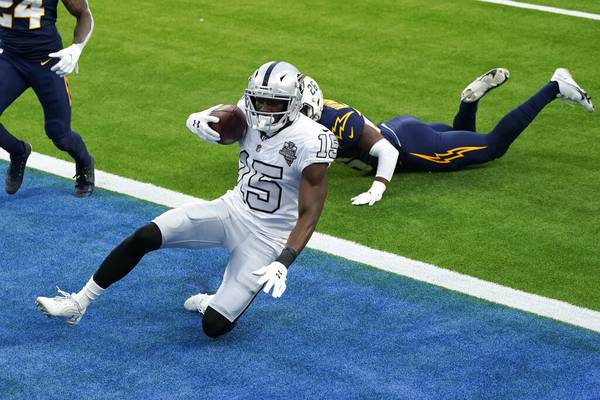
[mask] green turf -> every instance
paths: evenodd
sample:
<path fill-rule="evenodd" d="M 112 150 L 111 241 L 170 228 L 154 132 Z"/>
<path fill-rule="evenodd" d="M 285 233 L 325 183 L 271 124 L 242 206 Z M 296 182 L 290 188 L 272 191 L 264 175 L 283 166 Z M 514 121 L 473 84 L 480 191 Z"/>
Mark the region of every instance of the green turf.
<path fill-rule="evenodd" d="M 197 139 L 184 128 L 187 115 L 217 103 L 234 103 L 242 93 L 248 75 L 261 63 L 275 58 L 292 62 L 319 81 L 327 97 L 354 105 L 376 122 L 400 114 L 413 114 L 427 121 L 451 121 L 456 110 L 460 91 L 474 78 L 494 66 L 505 66 L 512 72 L 511 82 L 482 100 L 479 111 L 479 130 L 488 131 L 506 113 L 546 83 L 556 66 L 566 66 L 592 95 L 599 93 L 600 40 L 600 22 L 463 0 L 450 2 L 407 0 L 328 2 L 256 2 L 181 0 L 168 3 L 152 0 L 143 3 L 106 0 L 92 4 L 97 28 L 80 62 L 80 75 L 73 77 L 73 127 L 82 134 L 94 155 L 99 169 L 206 198 L 215 198 L 236 183 L 237 147 L 209 145 Z M 371 178 L 338 164 L 329 173 L 330 193 L 318 230 L 505 285 L 600 310 L 600 256 L 598 144 L 600 117 L 556 102 L 545 109 L 502 159 L 481 167 L 448 174 L 411 173 L 396 176 L 384 199 L 373 207 L 354 208 L 348 199 L 370 187 Z M 31 92 L 18 100 L 1 118 L 6 127 L 34 144 L 34 150 L 66 159 L 44 136 L 41 110 Z M 61 28 L 70 43 L 72 22 L 62 11 Z"/>

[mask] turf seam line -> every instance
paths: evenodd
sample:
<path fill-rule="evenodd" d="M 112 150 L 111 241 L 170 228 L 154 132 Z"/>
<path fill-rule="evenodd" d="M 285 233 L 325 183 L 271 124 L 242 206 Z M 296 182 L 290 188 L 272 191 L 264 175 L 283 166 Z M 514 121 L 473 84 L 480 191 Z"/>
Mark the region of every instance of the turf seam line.
<path fill-rule="evenodd" d="M 596 14 L 590 13 L 547 6 L 533 4 L 522 2 L 507 0 L 477 0 L 483 2 L 496 4 L 519 8 L 528 9 L 546 12 L 550 13 L 570 16 L 594 20 L 600 20 L 600 15 Z"/>
<path fill-rule="evenodd" d="M 309 248 L 325 252 L 348 260 L 357 262 L 412 279 L 431 284 L 474 297 L 588 329 L 600 333 L 600 312 L 573 305 L 566 302 L 528 293 L 421 262 L 390 253 L 370 248 L 360 244 L 321 233 L 315 232 L 308 244 Z M 169 207 L 177 207 L 190 202 L 205 200 L 160 187 L 96 170 L 96 186 L 108 190 Z M 33 152 L 26 166 L 65 178 L 71 178 L 74 173 L 74 164 L 48 156 Z M 0 149 L 0 159 L 8 160 L 8 154 Z"/>

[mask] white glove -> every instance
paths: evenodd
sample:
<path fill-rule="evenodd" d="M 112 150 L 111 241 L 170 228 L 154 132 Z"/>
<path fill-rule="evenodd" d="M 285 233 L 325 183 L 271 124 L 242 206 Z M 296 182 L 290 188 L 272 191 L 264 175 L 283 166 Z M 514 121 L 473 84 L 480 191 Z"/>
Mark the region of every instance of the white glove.
<path fill-rule="evenodd" d="M 353 205 L 362 205 L 367 204 L 371 207 L 377 201 L 381 200 L 383 194 L 386 189 L 386 185 L 382 182 L 378 181 L 374 181 L 371 187 L 368 191 L 356 196 L 351 199 Z"/>
<path fill-rule="evenodd" d="M 68 47 L 56 52 L 48 54 L 49 57 L 55 58 L 59 58 L 61 60 L 53 66 L 51 70 L 61 77 L 69 76 L 73 71 L 78 72 L 77 64 L 81 54 L 82 50 L 82 46 L 79 44 L 73 44 Z"/>
<path fill-rule="evenodd" d="M 272 287 L 273 288 L 272 297 L 279 299 L 286 289 L 286 284 L 287 268 L 282 263 L 275 261 L 270 264 L 252 272 L 255 275 L 259 275 L 258 284 L 265 284 L 263 291 L 268 294 Z"/>
<path fill-rule="evenodd" d="M 210 122 L 215 123 L 219 123 L 219 117 L 211 116 L 211 112 L 217 108 L 223 106 L 220 104 L 206 110 L 191 114 L 186 121 L 186 125 L 189 130 L 200 138 L 211 143 L 217 143 L 220 139 L 220 135 L 207 124 Z"/>

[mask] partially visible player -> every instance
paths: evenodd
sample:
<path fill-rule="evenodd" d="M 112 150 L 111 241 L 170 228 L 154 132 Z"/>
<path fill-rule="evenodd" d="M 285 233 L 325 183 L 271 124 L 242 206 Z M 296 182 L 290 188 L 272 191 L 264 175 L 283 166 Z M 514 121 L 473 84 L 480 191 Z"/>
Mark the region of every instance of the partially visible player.
<path fill-rule="evenodd" d="M 487 72 L 468 85 L 462 93 L 460 106 L 452 126 L 440 123 L 427 124 L 411 116 L 398 116 L 376 126 L 357 110 L 345 104 L 323 99 L 323 95 L 316 82 L 311 77 L 305 77 L 305 85 L 314 89 L 304 92 L 302 112 L 331 130 L 337 137 L 339 144 L 338 157 L 342 159 L 359 160 L 376 169 L 375 180 L 368 191 L 351 199 L 354 205 L 373 204 L 380 200 L 395 171 L 408 170 L 440 172 L 453 171 L 467 166 L 488 162 L 504 155 L 512 143 L 533 120 L 543 108 L 558 97 L 578 102 L 589 112 L 595 111 L 590 97 L 573 79 L 569 71 L 563 68 L 557 69 L 548 83 L 529 99 L 506 115 L 490 133 L 484 134 L 476 133 L 476 113 L 479 100 L 491 90 L 505 83 L 509 77 L 509 71 L 503 68 L 496 68 Z"/>
<path fill-rule="evenodd" d="M 60 150 L 67 152 L 75 161 L 76 166 L 74 194 L 79 197 L 86 197 L 92 194 L 94 187 L 94 161 L 79 134 L 71 130 L 71 101 L 67 76 L 76 70 L 79 57 L 93 30 L 93 19 L 86 0 L 61 0 L 66 8 L 76 19 L 73 44 L 64 48 L 55 24 L 57 17 L 58 0 L 1 0 L 0 5 L 0 116 L 29 86 L 33 89 L 43 108 L 46 134 Z M 5 191 L 10 194 L 16 193 L 21 186 L 27 161 L 32 149 L 30 144 L 16 138 L 0 123 L 0 147 L 10 154 L 10 161 L 5 180 Z"/>
<path fill-rule="evenodd" d="M 238 104 L 245 112 L 249 128 L 240 142 L 239 175 L 237 186 L 219 198 L 209 202 L 190 204 L 166 212 L 139 229 L 113 250 L 81 291 L 72 295 L 62 292 L 63 296 L 53 298 L 39 297 L 36 302 L 45 314 L 65 318 L 69 324 L 77 324 L 92 300 L 131 271 L 146 253 L 160 248 L 181 247 L 195 248 L 224 247 L 231 251 L 222 283 L 204 314 L 202 324 L 204 332 L 212 338 L 228 333 L 262 288 L 266 294 L 272 289 L 272 297 L 280 297 L 286 289 L 286 277 L 288 268 L 307 243 L 315 228 L 325 202 L 327 191 L 326 171 L 336 155 L 337 141 L 330 131 L 299 112 L 301 103 L 301 75 L 293 65 L 283 62 L 269 62 L 257 69 L 249 78 L 243 102 Z M 209 122 L 218 122 L 218 118 L 210 114 L 214 107 L 188 117 L 187 127 L 202 139 L 213 143 L 220 140 L 219 134 L 209 127 Z"/>

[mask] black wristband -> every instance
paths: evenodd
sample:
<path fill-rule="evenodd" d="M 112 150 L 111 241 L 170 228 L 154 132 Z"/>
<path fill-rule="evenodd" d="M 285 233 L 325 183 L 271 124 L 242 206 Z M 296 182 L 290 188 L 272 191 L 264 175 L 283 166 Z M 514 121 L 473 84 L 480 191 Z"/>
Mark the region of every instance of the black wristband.
<path fill-rule="evenodd" d="M 286 247 L 277 258 L 275 261 L 279 262 L 285 266 L 287 268 L 291 265 L 298 255 L 297 251 L 294 249 L 290 247 Z"/>

